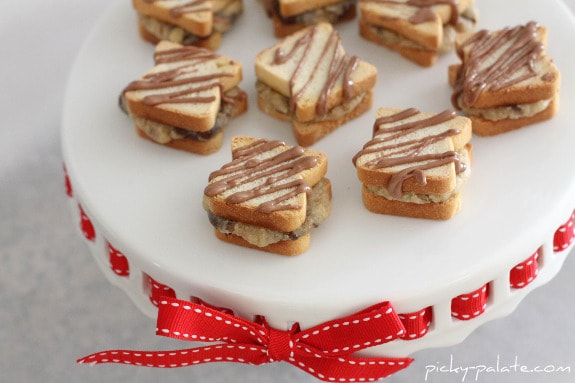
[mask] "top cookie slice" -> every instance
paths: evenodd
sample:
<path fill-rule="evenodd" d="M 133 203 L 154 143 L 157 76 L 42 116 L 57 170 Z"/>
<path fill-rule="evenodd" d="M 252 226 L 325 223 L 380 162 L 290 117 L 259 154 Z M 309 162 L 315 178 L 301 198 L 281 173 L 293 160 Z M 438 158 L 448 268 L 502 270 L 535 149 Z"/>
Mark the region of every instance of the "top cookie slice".
<path fill-rule="evenodd" d="M 487 108 L 497 106 L 533 103 L 542 100 L 550 100 L 556 96 L 560 85 L 560 72 L 546 52 L 547 29 L 533 21 L 526 24 L 494 31 L 483 30 L 463 38 L 457 42 L 457 53 L 461 60 L 461 65 L 451 67 L 454 88 L 453 99 L 454 106 L 461 109 L 470 108 Z"/>
<path fill-rule="evenodd" d="M 465 117 L 457 116 L 453 111 L 445 111 L 439 114 L 423 113 L 413 108 L 403 110 L 383 107 L 377 111 L 373 137 L 354 158 L 358 176 L 362 184 L 386 188 L 392 196 L 399 197 L 405 192 L 412 192 L 420 194 L 438 194 L 449 193 L 455 188 L 457 174 L 465 171 L 466 164 L 460 153 L 471 140 L 471 121 Z"/>
<path fill-rule="evenodd" d="M 210 174 L 209 183 L 204 192 L 208 208 L 215 214 L 221 217 L 284 232 L 290 232 L 301 226 L 306 219 L 307 201 L 307 194 L 311 192 L 311 188 L 323 178 L 327 170 L 327 156 L 321 152 L 296 146 L 289 146 L 280 141 L 242 137 L 232 139 L 232 161 Z"/>
<path fill-rule="evenodd" d="M 155 18 L 178 26 L 198 36 L 203 37 L 209 36 L 212 32 L 213 28 L 213 20 L 214 4 L 212 0 L 133 0 L 133 5 L 134 9 L 144 15 L 151 16 Z"/>
<path fill-rule="evenodd" d="M 360 0 L 360 8 L 362 16 L 368 24 L 383 27 L 395 31 L 403 36 L 429 50 L 438 50 L 442 44 L 444 31 L 443 26 L 447 24 L 456 25 L 460 14 L 472 6 L 474 0 Z"/>
<path fill-rule="evenodd" d="M 324 115 L 330 110 L 350 99 L 371 90 L 375 84 L 378 70 L 372 65 L 354 56 L 347 55 L 344 49 L 337 31 L 329 23 L 319 23 L 288 36 L 273 46 L 261 52 L 256 56 L 255 67 L 257 78 L 270 87 L 290 100 L 290 108 L 299 122 L 308 122 Z"/>
<path fill-rule="evenodd" d="M 138 80 L 134 81 L 125 88 L 124 93 L 127 107 L 131 115 L 148 119 L 180 128 L 195 131 L 207 131 L 213 127 L 222 101 L 223 93 L 237 86 L 242 78 L 242 67 L 240 63 L 221 55 L 216 54 L 208 50 L 190 46 L 184 46 L 162 40 L 157 46 L 155 52 L 155 66 Z"/>

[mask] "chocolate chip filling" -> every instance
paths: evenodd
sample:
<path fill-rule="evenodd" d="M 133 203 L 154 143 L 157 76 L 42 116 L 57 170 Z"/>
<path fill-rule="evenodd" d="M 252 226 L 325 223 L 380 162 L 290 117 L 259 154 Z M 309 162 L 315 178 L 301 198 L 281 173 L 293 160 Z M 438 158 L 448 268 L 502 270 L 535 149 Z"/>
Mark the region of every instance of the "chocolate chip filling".
<path fill-rule="evenodd" d="M 204 201 L 204 208 L 207 212 L 210 223 L 218 230 L 223 233 L 236 235 L 257 246 L 264 247 L 270 244 L 282 241 L 295 240 L 309 233 L 311 229 L 319 226 L 329 215 L 331 211 L 331 188 L 329 180 L 323 178 L 312 188 L 312 192 L 308 197 L 308 201 L 306 213 L 306 219 L 302 225 L 294 231 L 288 232 L 282 232 L 253 225 L 233 220 L 218 216 L 211 212 Z"/>

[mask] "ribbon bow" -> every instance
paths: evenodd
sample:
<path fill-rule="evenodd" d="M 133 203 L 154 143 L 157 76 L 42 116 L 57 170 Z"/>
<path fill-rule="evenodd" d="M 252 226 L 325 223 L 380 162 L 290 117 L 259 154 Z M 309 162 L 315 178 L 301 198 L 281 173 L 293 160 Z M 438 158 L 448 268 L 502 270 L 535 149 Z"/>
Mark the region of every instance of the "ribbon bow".
<path fill-rule="evenodd" d="M 212 362 L 235 362 L 258 365 L 271 362 L 282 361 L 287 362 L 321 380 L 342 382 L 357 381 L 373 381 L 383 378 L 409 366 L 413 359 L 401 358 L 358 357 L 351 355 L 363 349 L 385 343 L 401 337 L 405 334 L 405 327 L 389 302 L 380 303 L 344 318 L 333 320 L 302 331 L 297 322 L 287 331 L 281 331 L 270 327 L 263 316 L 252 322 L 218 310 L 187 301 L 164 297 L 159 303 L 156 334 L 182 340 L 219 343 L 196 348 L 171 351 L 152 351 L 113 350 L 96 353 L 79 359 L 78 363 L 98 364 L 103 363 L 115 363 L 154 367 L 181 367 Z"/>

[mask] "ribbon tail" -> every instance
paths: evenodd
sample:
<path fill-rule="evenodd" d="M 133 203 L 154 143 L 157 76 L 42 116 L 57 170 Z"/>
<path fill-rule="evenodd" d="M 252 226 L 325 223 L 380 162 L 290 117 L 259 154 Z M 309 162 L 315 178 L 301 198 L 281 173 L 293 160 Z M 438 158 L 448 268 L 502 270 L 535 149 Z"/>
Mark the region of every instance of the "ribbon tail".
<path fill-rule="evenodd" d="M 309 356 L 290 360 L 289 363 L 293 365 L 323 381 L 334 382 L 346 382 L 375 381 L 385 378 L 406 368 L 414 361 L 410 358 L 368 358 L 350 357 L 320 358 Z"/>
<path fill-rule="evenodd" d="M 86 356 L 77 360 L 77 363 L 91 365 L 111 363 L 160 368 L 176 368 L 214 362 L 232 362 L 257 365 L 268 362 L 266 349 L 259 346 L 236 344 L 219 344 L 209 346 L 180 350 L 158 351 L 114 350 L 103 351 Z"/>

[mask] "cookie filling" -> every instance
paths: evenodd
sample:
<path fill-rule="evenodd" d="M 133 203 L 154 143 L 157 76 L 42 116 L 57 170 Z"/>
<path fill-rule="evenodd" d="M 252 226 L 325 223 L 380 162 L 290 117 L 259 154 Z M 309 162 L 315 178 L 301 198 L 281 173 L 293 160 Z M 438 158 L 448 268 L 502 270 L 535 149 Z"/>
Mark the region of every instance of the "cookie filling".
<path fill-rule="evenodd" d="M 301 227 L 291 232 L 283 232 L 269 229 L 224 218 L 216 215 L 209 210 L 204 199 L 204 209 L 207 211 L 210 222 L 216 229 L 225 234 L 232 234 L 241 237 L 248 242 L 259 247 L 264 247 L 282 241 L 296 240 L 301 237 L 309 233 L 311 229 L 317 227 L 329 216 L 331 209 L 331 187 L 328 179 L 324 178 L 313 187 L 307 199 L 306 219 Z"/>
<path fill-rule="evenodd" d="M 152 17 L 138 13 L 140 25 L 152 35 L 161 40 L 166 40 L 185 45 L 193 45 L 212 36 L 201 36 L 195 35 L 174 24 L 156 19 Z M 213 32 L 223 33 L 227 31 L 242 12 L 243 8 L 241 1 L 232 1 L 219 11 L 214 13 L 213 18 Z"/>
<path fill-rule="evenodd" d="M 284 115 L 286 120 L 291 120 L 296 118 L 290 107 L 290 98 L 283 95 L 262 82 L 257 80 L 256 87 L 258 94 L 260 100 L 264 100 L 267 104 L 263 106 L 267 112 L 274 114 Z M 336 120 L 343 117 L 355 109 L 361 102 L 367 93 L 365 92 L 351 98 L 351 99 L 346 102 L 329 110 L 325 115 L 317 117 L 313 122 L 319 122 L 323 121 Z"/>
<path fill-rule="evenodd" d="M 293 16 L 288 17 L 281 15 L 279 8 L 279 0 L 264 0 L 264 5 L 269 16 L 276 16 L 283 24 L 300 24 L 306 26 L 315 24 L 319 22 L 327 22 L 332 24 L 351 19 L 355 17 L 356 11 L 356 0 L 346 0 L 333 4 L 328 5 L 324 7 L 318 8 Z"/>
<path fill-rule="evenodd" d="M 497 121 L 522 118 L 531 117 L 543 111 L 548 107 L 552 100 L 542 100 L 537 102 L 525 104 L 520 104 L 481 109 L 479 108 L 464 108 L 463 110 L 467 115 L 479 117 L 486 120 L 493 121 Z"/>
<path fill-rule="evenodd" d="M 166 144 L 174 140 L 181 139 L 190 139 L 202 142 L 208 141 L 220 132 L 227 125 L 230 118 L 238 114 L 237 105 L 241 103 L 246 94 L 238 88 L 233 88 L 225 93 L 225 97 L 222 97 L 222 101 L 220 107 L 214 126 L 208 131 L 193 131 L 176 127 L 147 119 L 131 115 L 131 117 L 134 121 L 135 125 L 154 141 L 160 144 Z M 122 93 L 119 100 L 119 106 L 125 113 L 130 114 L 126 107 L 124 98 Z"/>

